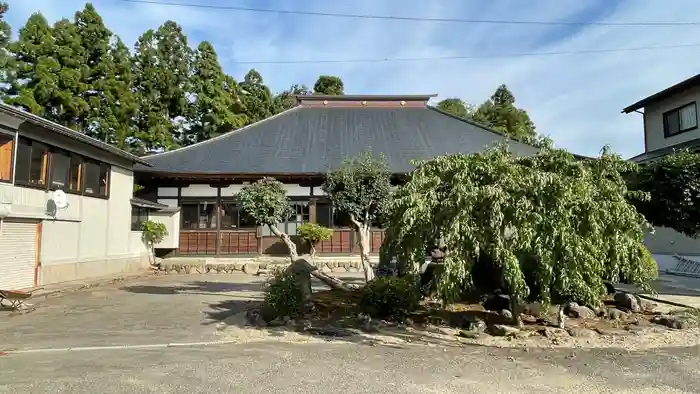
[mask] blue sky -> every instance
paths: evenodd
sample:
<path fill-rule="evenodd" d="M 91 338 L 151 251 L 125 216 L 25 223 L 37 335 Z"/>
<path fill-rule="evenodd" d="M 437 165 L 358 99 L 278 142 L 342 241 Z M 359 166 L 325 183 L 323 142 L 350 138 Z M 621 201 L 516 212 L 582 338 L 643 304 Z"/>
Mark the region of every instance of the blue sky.
<path fill-rule="evenodd" d="M 533 52 L 551 52 L 700 43 L 700 26 L 632 27 L 469 24 L 352 19 L 215 10 L 127 3 L 116 0 L 93 0 L 94 4 L 110 29 L 131 46 L 143 31 L 156 27 L 170 18 L 182 25 L 193 47 L 201 40 L 210 40 L 214 45 L 225 70 L 239 81 L 250 67 L 256 68 L 275 92 L 295 83 L 311 85 L 319 74 L 338 75 L 345 81 L 346 93 L 383 94 L 438 93 L 440 98 L 457 97 L 478 105 L 503 82 L 512 89 L 519 105 L 527 110 L 541 133 L 550 135 L 558 145 L 580 154 L 596 155 L 605 143 L 627 158 L 643 151 L 643 134 L 641 115 L 619 113 L 623 107 L 681 80 L 700 72 L 700 47 L 596 54 L 408 62 L 309 64 L 240 64 L 236 62 L 291 60 L 432 57 Z M 434 0 L 182 0 L 188 3 L 194 3 L 322 12 L 450 18 L 568 21 L 700 21 L 700 3 L 696 0 Z M 8 20 L 16 31 L 33 12 L 41 11 L 50 21 L 70 17 L 86 3 L 80 0 L 9 0 Z"/>

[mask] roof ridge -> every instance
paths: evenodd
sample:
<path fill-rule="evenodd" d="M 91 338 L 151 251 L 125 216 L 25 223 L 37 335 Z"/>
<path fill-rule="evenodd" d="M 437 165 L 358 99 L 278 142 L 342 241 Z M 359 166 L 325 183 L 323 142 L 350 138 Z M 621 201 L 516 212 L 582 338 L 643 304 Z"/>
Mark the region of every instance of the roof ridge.
<path fill-rule="evenodd" d="M 190 145 L 178 148 L 174 150 L 157 153 L 141 157 L 145 160 L 155 157 L 161 157 L 166 155 L 170 153 L 179 152 L 196 146 L 200 146 L 213 141 L 225 138 L 238 133 L 249 129 L 255 126 L 278 117 L 284 114 L 286 114 L 298 109 L 298 108 L 302 108 L 298 104 L 291 108 L 271 116 L 263 119 L 259 121 L 231 131 L 215 137 Z"/>
<path fill-rule="evenodd" d="M 509 135 L 477 122 L 468 119 L 462 118 L 444 111 L 432 105 L 427 105 L 426 108 L 437 112 L 455 119 L 477 127 L 483 129 L 483 130 L 506 138 L 514 142 L 520 143 L 534 148 L 538 148 L 536 146 L 526 142 L 517 139 Z"/>

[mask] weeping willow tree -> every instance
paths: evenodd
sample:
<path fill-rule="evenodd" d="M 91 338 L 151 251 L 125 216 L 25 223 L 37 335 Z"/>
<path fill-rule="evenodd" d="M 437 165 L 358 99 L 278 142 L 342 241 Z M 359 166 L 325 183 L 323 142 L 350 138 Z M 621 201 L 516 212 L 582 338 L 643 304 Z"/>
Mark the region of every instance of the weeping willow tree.
<path fill-rule="evenodd" d="M 641 242 L 647 222 L 626 199 L 630 194 L 620 173 L 632 170 L 632 166 L 605 148 L 598 159 L 581 162 L 565 151 L 546 146 L 535 156 L 517 157 L 502 145 L 474 155 L 448 155 L 418 164 L 406 183 L 392 199 L 385 239 L 382 245 L 380 264 L 386 264 L 395 259 L 404 270 L 416 267 L 425 260 L 425 248 L 437 239 L 446 247 L 443 269 L 437 283 L 438 295 L 447 303 L 466 291 L 481 287 L 479 281 L 495 279 L 497 286 L 510 295 L 513 315 L 520 325 L 518 306 L 523 299 L 551 304 L 574 301 L 591 306 L 598 305 L 605 292 L 604 280 L 617 281 L 621 278 L 643 286 L 657 274 L 644 264 L 645 250 Z M 484 264 L 490 265 L 487 276 L 475 274 L 484 271 Z M 645 198 L 640 192 L 635 198 Z"/>

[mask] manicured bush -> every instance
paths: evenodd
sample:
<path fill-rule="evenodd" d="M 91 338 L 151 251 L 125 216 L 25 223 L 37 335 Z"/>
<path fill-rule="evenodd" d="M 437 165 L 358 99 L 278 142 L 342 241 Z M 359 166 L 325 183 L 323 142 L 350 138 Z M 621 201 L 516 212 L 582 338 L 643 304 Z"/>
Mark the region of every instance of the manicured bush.
<path fill-rule="evenodd" d="M 333 234 L 333 230 L 320 225 L 316 223 L 307 222 L 299 226 L 297 230 L 298 235 L 306 242 L 307 242 L 310 248 L 310 254 L 314 257 L 316 252 L 315 248 L 318 243 L 322 241 L 331 239 Z"/>
<path fill-rule="evenodd" d="M 362 312 L 378 318 L 401 318 L 414 311 L 418 308 L 421 297 L 418 277 L 410 275 L 401 277 L 377 277 L 361 289 L 361 296 L 359 305 Z"/>
<path fill-rule="evenodd" d="M 265 285 L 263 306 L 262 311 L 262 316 L 265 321 L 270 321 L 279 318 L 288 317 L 293 319 L 301 315 L 304 309 L 304 294 L 299 282 L 296 279 L 295 273 L 282 269 L 275 271 Z"/>

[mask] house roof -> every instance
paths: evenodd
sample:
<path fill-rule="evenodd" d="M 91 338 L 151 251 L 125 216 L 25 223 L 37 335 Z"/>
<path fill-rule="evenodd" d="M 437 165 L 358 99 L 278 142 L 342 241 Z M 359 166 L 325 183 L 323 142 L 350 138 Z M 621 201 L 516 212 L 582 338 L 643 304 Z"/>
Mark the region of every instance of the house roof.
<path fill-rule="evenodd" d="M 159 210 L 164 209 L 169 207 L 166 205 L 144 199 L 142 198 L 134 197 L 130 199 L 131 204 L 135 206 L 140 207 L 154 209 Z"/>
<path fill-rule="evenodd" d="M 426 105 L 431 95 L 411 96 L 300 96 L 298 106 L 262 121 L 197 144 L 171 151 L 143 157 L 153 168 L 136 166 L 136 171 L 184 175 L 231 174 L 272 174 L 276 175 L 321 174 L 348 158 L 370 149 L 375 154 L 382 152 L 393 173 L 409 173 L 414 167 L 409 161 L 416 159 L 428 159 L 445 154 L 461 153 L 470 154 L 479 152 L 499 141 L 508 141 L 513 152 L 520 155 L 528 155 L 536 152 L 538 148 L 508 139 L 504 136 L 483 126 L 452 116 Z"/>
<path fill-rule="evenodd" d="M 113 146 L 66 127 L 25 111 L 4 103 L 0 102 L 0 111 L 7 114 L 52 131 L 72 139 L 86 144 L 119 157 L 130 160 L 141 165 L 150 166 L 150 164 L 137 156 L 124 151 Z"/>
<path fill-rule="evenodd" d="M 622 110 L 623 113 L 629 113 L 645 107 L 647 104 L 681 92 L 700 84 L 700 73 L 694 76 L 656 93 L 641 100 L 627 107 Z"/>
<path fill-rule="evenodd" d="M 662 157 L 672 153 L 677 150 L 688 149 L 692 151 L 696 151 L 700 149 L 700 139 L 696 139 L 681 143 L 671 146 L 643 153 L 633 157 L 628 160 L 637 163 L 642 163 L 658 159 Z"/>

